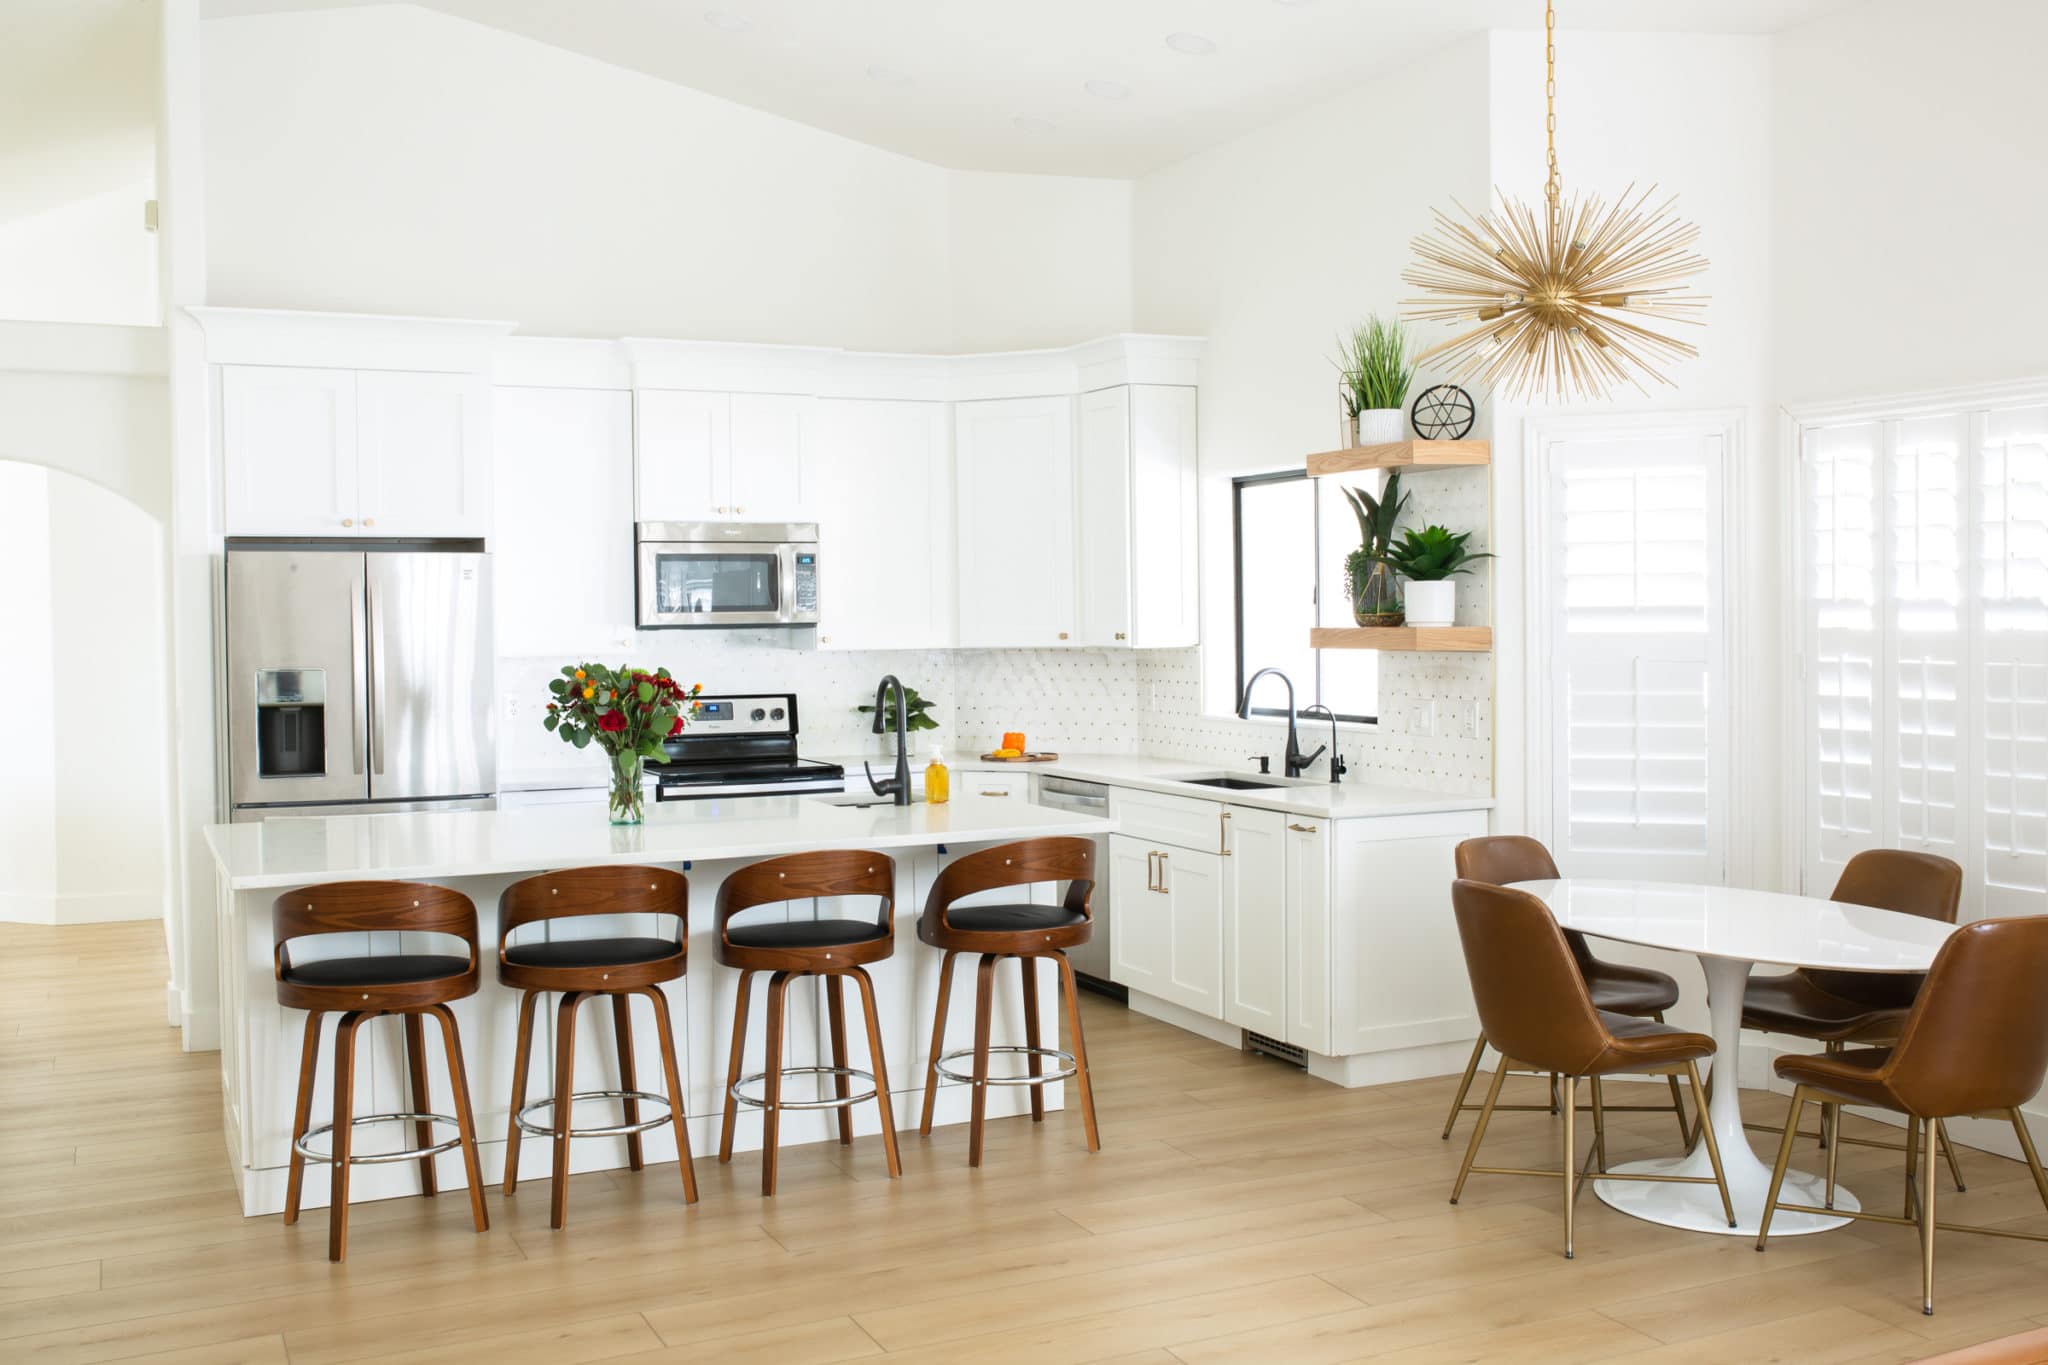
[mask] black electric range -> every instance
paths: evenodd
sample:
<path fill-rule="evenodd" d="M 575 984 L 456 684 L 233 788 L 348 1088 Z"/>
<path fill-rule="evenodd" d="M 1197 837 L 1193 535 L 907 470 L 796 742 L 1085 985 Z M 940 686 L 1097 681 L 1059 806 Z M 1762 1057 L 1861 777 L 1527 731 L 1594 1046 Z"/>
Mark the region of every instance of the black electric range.
<path fill-rule="evenodd" d="M 705 695 L 699 696 L 696 714 L 688 720 L 682 734 L 664 742 L 667 759 L 647 762 L 646 771 L 655 777 L 657 802 L 741 796 L 840 792 L 845 785 L 842 765 L 802 758 L 797 752 L 798 712 L 795 694 Z"/>

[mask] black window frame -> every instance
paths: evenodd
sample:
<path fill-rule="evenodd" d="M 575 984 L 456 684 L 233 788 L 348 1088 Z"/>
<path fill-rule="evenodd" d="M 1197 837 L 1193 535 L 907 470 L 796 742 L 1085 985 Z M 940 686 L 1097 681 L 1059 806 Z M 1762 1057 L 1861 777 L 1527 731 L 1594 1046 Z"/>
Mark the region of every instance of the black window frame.
<path fill-rule="evenodd" d="M 1245 488 L 1299 481 L 1311 482 L 1311 505 L 1319 503 L 1319 494 L 1305 467 L 1232 477 L 1232 552 L 1234 659 L 1233 713 L 1245 694 L 1246 679 L 1244 591 L 1242 575 L 1244 550 L 1242 508 Z M 1321 513 L 1317 505 L 1313 533 L 1312 564 L 1317 567 L 1316 580 L 1312 585 L 1312 613 L 1320 615 Z M 1297 699 L 1297 714 L 1301 706 L 1323 702 L 1322 651 L 1317 650 L 1314 676 L 1306 681 L 1311 697 Z M 1334 713 L 1337 724 L 1377 726 L 1377 716 Z M 1248 717 L 1287 718 L 1285 708 L 1255 706 L 1248 708 Z M 1304 680 L 1296 680 L 1299 688 Z"/>

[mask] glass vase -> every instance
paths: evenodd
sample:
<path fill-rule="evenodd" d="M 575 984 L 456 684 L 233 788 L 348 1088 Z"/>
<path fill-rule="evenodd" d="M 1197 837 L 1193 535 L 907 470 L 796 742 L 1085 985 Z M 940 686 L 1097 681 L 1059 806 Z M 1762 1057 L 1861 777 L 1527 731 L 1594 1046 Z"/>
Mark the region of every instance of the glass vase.
<path fill-rule="evenodd" d="M 1365 627 L 1392 627 L 1401 625 L 1405 620 L 1397 575 L 1385 560 L 1373 560 L 1353 576 L 1353 611 L 1355 623 Z"/>
<path fill-rule="evenodd" d="M 644 822 L 644 800 L 642 782 L 642 755 L 635 752 L 612 755 L 612 772 L 609 796 L 609 818 L 612 825 L 638 825 Z"/>

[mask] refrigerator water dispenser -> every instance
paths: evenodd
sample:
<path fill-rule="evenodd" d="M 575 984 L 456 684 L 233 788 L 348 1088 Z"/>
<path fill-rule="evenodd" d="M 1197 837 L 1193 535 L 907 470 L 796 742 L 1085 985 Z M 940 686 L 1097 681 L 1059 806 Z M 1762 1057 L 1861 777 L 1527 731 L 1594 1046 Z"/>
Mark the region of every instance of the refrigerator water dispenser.
<path fill-rule="evenodd" d="M 256 678 L 256 737 L 259 777 L 280 778 L 319 776 L 325 773 L 325 735 L 326 671 L 321 669 L 259 669 Z"/>

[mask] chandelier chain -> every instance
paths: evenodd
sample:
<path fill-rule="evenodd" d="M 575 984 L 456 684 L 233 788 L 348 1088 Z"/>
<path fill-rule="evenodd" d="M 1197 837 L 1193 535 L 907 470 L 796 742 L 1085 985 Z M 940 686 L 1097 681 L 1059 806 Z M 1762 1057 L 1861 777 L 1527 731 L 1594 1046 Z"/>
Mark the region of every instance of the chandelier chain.
<path fill-rule="evenodd" d="M 1555 142 L 1556 123 L 1555 100 L 1555 15 L 1552 0 L 1546 0 L 1546 78 L 1545 89 L 1546 111 L 1547 164 L 1548 174 L 1545 191 L 1549 212 L 1550 227 L 1553 235 L 1561 233 L 1561 184 Z"/>

